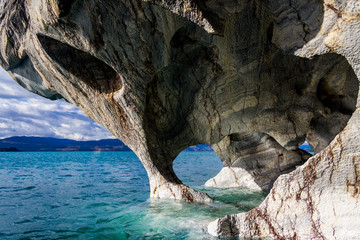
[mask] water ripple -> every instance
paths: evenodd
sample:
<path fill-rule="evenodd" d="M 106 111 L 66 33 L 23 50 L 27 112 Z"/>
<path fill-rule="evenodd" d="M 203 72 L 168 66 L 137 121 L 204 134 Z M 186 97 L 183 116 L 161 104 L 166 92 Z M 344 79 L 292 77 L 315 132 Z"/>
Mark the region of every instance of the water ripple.
<path fill-rule="evenodd" d="M 8 170 L 0 170 L 0 193 L 0 240 L 22 239 L 33 240 L 63 239 L 82 240 L 96 240 L 109 239 L 113 240 L 132 239 L 212 239 L 205 230 L 208 223 L 218 217 L 247 210 L 259 204 L 266 194 L 231 190 L 218 190 L 201 187 L 206 180 L 217 174 L 221 167 L 221 162 L 213 152 L 184 152 L 175 160 L 174 168 L 180 179 L 198 190 L 207 192 L 217 200 L 214 204 L 192 204 L 175 201 L 157 200 L 149 200 L 149 186 L 146 172 L 134 153 L 130 152 L 49 152 L 21 153 L 3 153 L 1 167 Z M 201 174 L 196 173 L 198 169 L 202 169 Z"/>
<path fill-rule="evenodd" d="M 13 190 L 13 192 L 25 191 L 29 191 L 34 189 L 37 187 L 35 186 L 27 186 L 29 187 L 22 188 L 18 188 Z"/>
<path fill-rule="evenodd" d="M 14 224 L 18 224 L 31 223 L 32 221 L 28 219 L 20 221 L 17 222 L 14 222 Z"/>

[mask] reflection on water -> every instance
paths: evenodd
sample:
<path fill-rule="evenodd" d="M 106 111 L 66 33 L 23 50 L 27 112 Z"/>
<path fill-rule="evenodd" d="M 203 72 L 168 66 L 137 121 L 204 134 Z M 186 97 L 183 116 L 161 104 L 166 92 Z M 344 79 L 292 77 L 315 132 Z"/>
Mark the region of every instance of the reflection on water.
<path fill-rule="evenodd" d="M 223 190 L 219 189 L 211 189 L 202 187 L 206 180 L 216 175 L 221 167 L 221 162 L 213 152 L 183 152 L 174 163 L 174 167 L 177 174 L 185 183 L 201 191 L 205 191 L 217 201 L 215 203 L 205 204 L 184 203 L 179 201 L 159 200 L 149 199 L 149 187 L 146 173 L 140 162 L 132 152 L 51 152 L 23 153 L 1 153 L 0 158 L 0 239 L 211 239 L 206 230 L 208 222 L 224 215 L 246 211 L 258 205 L 265 197 L 264 193 L 249 192 L 232 189 Z"/>

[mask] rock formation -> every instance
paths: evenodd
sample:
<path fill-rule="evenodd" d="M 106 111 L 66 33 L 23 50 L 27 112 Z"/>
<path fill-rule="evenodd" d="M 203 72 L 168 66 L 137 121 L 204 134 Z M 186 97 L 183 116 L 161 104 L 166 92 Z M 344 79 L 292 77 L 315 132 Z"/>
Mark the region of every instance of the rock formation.
<path fill-rule="evenodd" d="M 360 154 L 358 149 L 360 141 L 360 135 L 356 133 L 360 122 L 360 112 L 357 108 L 346 128 L 334 139 L 328 147 L 310 159 L 302 166 L 290 173 L 279 177 L 267 198 L 260 206 L 246 213 L 227 216 L 210 223 L 208 228 L 210 233 L 214 235 L 229 236 L 238 235 L 242 237 L 259 237 L 271 236 L 277 239 L 358 239 L 360 235 L 359 227 L 360 209 L 359 199 L 360 179 Z"/>
<path fill-rule="evenodd" d="M 260 188 L 268 187 L 278 174 L 302 161 L 295 149 L 307 139 L 317 154 L 293 172 L 283 175 L 275 182 L 270 194 L 261 206 L 247 213 L 226 217 L 212 223 L 208 230 L 215 235 L 270 236 L 280 239 L 329 239 L 358 238 L 360 233 L 359 183 L 360 143 L 357 135 L 359 122 L 357 103 L 360 68 L 359 60 L 360 4 L 355 0 L 284 0 L 274 1 L 252 0 L 207 1 L 189 0 L 159 0 L 147 1 L 137 0 L 109 1 L 87 0 L 2 0 L 0 4 L 0 63 L 20 85 L 28 90 L 51 99 L 63 99 L 75 105 L 129 146 L 141 160 L 149 176 L 151 196 L 189 201 L 211 201 L 209 196 L 185 186 L 173 171 L 172 164 L 176 156 L 186 147 L 200 143 L 219 144 L 218 152 L 226 152 L 223 161 L 242 168 Z M 248 149 L 241 139 L 248 137 L 257 139 L 255 155 L 270 141 L 267 153 L 272 171 L 271 181 L 265 181 L 253 174 L 260 169 L 260 175 L 268 171 L 260 166 L 246 167 L 246 158 L 238 159 L 237 154 L 246 153 Z M 273 168 L 277 150 L 285 156 L 279 167 Z M 234 152 L 228 150 L 237 145 L 246 147 Z"/>
<path fill-rule="evenodd" d="M 274 181 L 282 174 L 287 173 L 295 169 L 295 167 L 304 163 L 311 155 L 301 149 L 289 150 L 283 147 L 267 134 L 261 133 L 244 133 L 240 134 L 233 134 L 224 138 L 221 142 L 212 146 L 216 153 L 223 162 L 223 167 L 219 174 L 205 183 L 205 186 L 210 187 L 222 188 L 237 187 L 255 190 L 259 191 L 264 190 L 270 190 Z"/>

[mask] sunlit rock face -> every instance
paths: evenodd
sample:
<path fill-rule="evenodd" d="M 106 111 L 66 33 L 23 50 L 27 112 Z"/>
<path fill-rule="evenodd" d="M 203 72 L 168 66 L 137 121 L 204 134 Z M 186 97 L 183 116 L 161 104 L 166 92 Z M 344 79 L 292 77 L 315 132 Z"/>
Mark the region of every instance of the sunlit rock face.
<path fill-rule="evenodd" d="M 185 186 L 175 174 L 172 167 L 173 160 L 186 147 L 202 143 L 217 145 L 225 167 L 238 168 L 260 189 L 269 188 L 279 174 L 289 171 L 307 159 L 295 149 L 306 140 L 317 154 L 293 172 L 281 176 L 275 183 L 267 199 L 257 208 L 247 213 L 227 217 L 213 222 L 208 229 L 213 235 L 270 236 L 280 239 L 340 239 L 344 236 L 356 238 L 360 235 L 359 182 L 359 152 L 357 100 L 360 71 L 359 59 L 360 35 L 359 17 L 360 7 L 356 0 L 331 1 L 305 0 L 292 1 L 232 0 L 228 1 L 166 0 L 143 1 L 139 0 L 109 1 L 81 0 L 8 0 L 0 3 L 0 63 L 19 84 L 30 91 L 51 99 L 61 98 L 76 105 L 90 117 L 108 129 L 132 149 L 141 160 L 149 176 L 151 197 L 178 199 L 188 201 L 211 201 L 209 196 Z M 264 156 L 257 166 L 253 162 L 254 156 Z M 253 139 L 253 145 L 246 145 L 246 138 Z M 258 173 L 270 175 L 261 177 Z"/>

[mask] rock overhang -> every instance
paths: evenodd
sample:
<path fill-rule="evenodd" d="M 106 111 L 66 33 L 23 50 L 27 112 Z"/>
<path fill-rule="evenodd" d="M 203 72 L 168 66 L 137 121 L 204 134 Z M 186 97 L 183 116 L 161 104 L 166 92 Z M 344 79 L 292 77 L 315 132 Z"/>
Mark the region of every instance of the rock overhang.
<path fill-rule="evenodd" d="M 357 105 L 359 67 L 358 60 L 360 43 L 352 35 L 360 31 L 358 17 L 359 7 L 355 1 L 317 1 L 313 0 L 291 1 L 143 1 L 72 1 L 58 0 L 24 1 L 2 1 L 0 7 L 1 63 L 24 88 L 51 99 L 63 98 L 79 107 L 89 116 L 108 129 L 135 151 L 146 168 L 151 184 L 151 196 L 181 199 L 188 201 L 209 201 L 209 197 L 182 184 L 172 169 L 172 162 L 180 151 L 191 145 L 201 143 L 216 144 L 231 136 L 247 134 L 266 134 L 272 142 L 271 146 L 281 146 L 283 152 L 293 151 L 306 139 L 317 153 L 326 148 L 330 142 L 346 125 Z M 225 144 L 223 151 L 229 153 Z"/>

